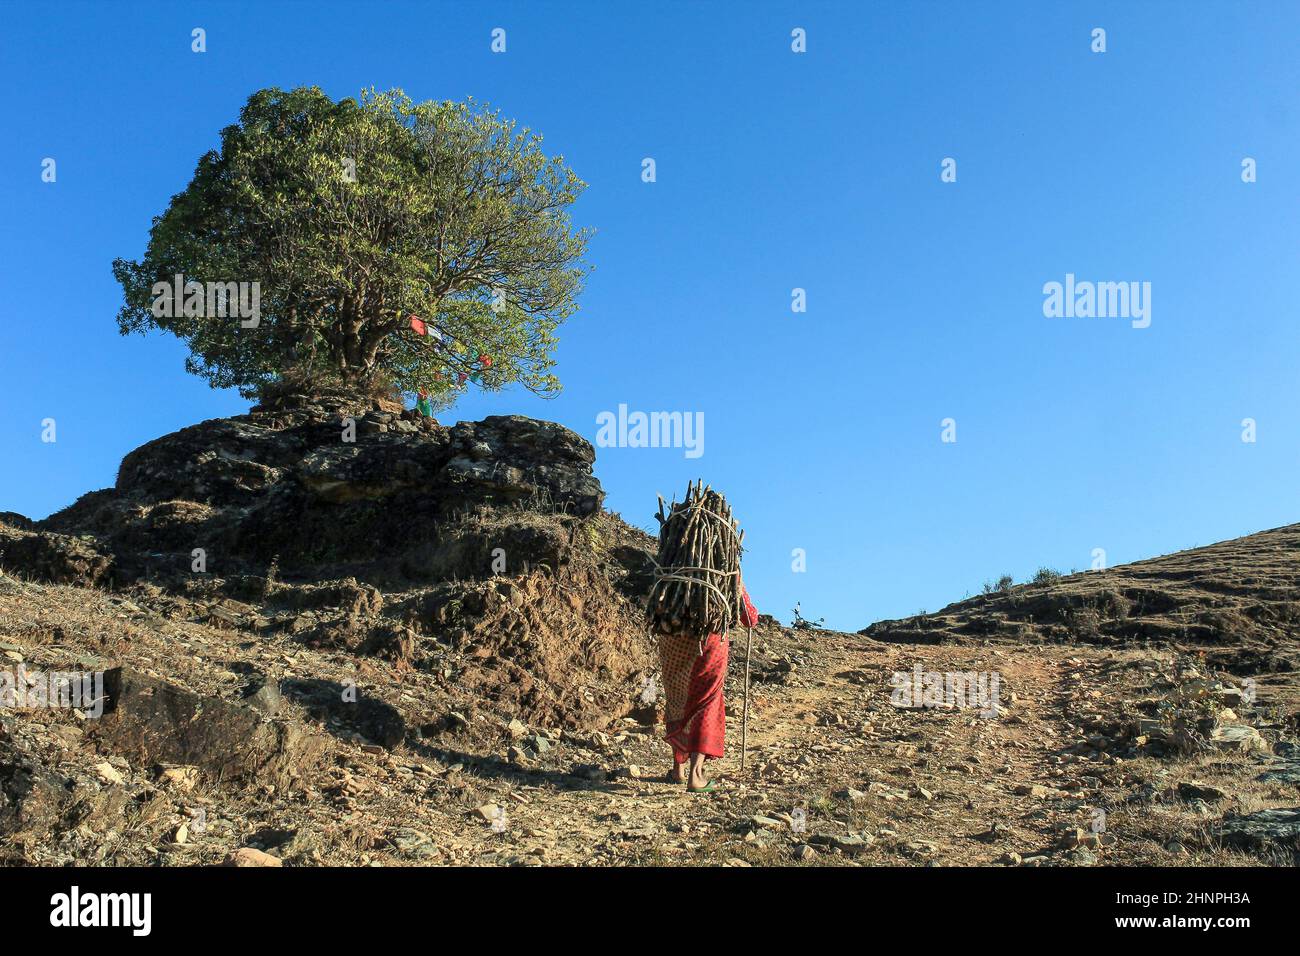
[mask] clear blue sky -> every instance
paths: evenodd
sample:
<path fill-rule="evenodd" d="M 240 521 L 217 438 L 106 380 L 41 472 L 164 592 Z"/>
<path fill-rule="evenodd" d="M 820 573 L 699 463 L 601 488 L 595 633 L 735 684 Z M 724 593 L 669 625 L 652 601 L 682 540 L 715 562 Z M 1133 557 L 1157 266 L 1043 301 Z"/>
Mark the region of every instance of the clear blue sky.
<path fill-rule="evenodd" d="M 112 481 L 121 456 L 145 441 L 199 420 L 244 412 L 247 403 L 183 372 L 183 346 L 168 336 L 120 338 L 113 320 L 121 299 L 109 263 L 142 253 L 149 226 L 256 88 L 316 84 L 335 97 L 399 85 L 417 99 L 478 97 L 539 130 L 589 184 L 575 217 L 597 229 L 582 311 L 562 328 L 557 370 L 566 392 L 549 403 L 520 392 L 468 396 L 444 420 L 515 412 L 558 421 L 595 440 L 597 413 L 618 408 L 704 412 L 704 457 L 688 461 L 680 449 L 600 448 L 596 467 L 612 509 L 649 528 L 657 491 L 668 496 L 698 475 L 726 491 L 747 530 L 746 575 L 758 606 L 787 620 L 794 603 L 842 630 L 942 606 L 1005 571 L 1022 580 L 1040 565 L 1085 569 L 1099 546 L 1115 564 L 1297 521 L 1298 261 L 1300 254 L 1300 5 L 1293 3 L 459 3 L 350 3 L 6 3 L 0 74 L 9 99 L 2 126 L 0 509 L 41 517 Z M 1134 330 L 1126 319 L 1044 318 L 1042 286 L 1065 277 L 1152 283 L 1152 326 Z M 189 51 L 193 27 L 207 29 L 208 53 Z M 56 418 L 58 443 L 41 443 L 40 421 Z M 807 29 L 807 54 L 790 51 L 792 28 Z M 957 159 L 957 183 L 940 182 L 942 158 Z M 791 313 L 792 288 L 807 289 L 808 312 Z M 489 51 L 492 28 L 507 30 L 507 53 Z M 1258 161 L 1258 183 L 1241 182 L 1242 158 Z M 1090 52 L 1092 28 L 1107 30 L 1107 53 Z M 57 159 L 57 183 L 41 182 L 42 158 Z M 941 443 L 941 419 L 956 419 L 957 442 Z M 641 182 L 642 158 L 656 159 L 658 182 Z M 1241 442 L 1244 417 L 1257 420 L 1257 442 Z M 792 549 L 806 550 L 807 572 L 791 571 Z"/>

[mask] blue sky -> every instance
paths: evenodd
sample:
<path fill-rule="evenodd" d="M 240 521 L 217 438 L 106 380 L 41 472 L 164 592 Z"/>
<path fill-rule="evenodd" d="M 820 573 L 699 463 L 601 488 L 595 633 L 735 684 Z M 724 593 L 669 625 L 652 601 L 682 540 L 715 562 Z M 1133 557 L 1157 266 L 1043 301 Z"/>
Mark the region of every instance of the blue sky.
<path fill-rule="evenodd" d="M 483 99 L 536 129 L 589 184 L 574 217 L 597 230 L 582 311 L 562 328 L 557 370 L 566 391 L 552 402 L 518 392 L 468 395 L 443 420 L 515 412 L 558 421 L 595 440 L 597 414 L 618 409 L 704 412 L 704 456 L 689 460 L 681 449 L 599 448 L 596 468 L 613 511 L 649 528 L 657 491 L 669 496 L 698 475 L 725 491 L 747 530 L 746 576 L 758 607 L 788 621 L 793 604 L 843 630 L 942 606 L 1004 572 L 1023 580 L 1041 566 L 1087 569 L 1098 547 L 1116 564 L 1297 521 L 1297 268 L 1300 197 L 1300 7 L 1292 3 L 539 3 L 6 4 L 0 75 L 11 102 L 0 125 L 0 193 L 8 222 L 0 238 L 0 508 L 39 518 L 112 481 L 122 455 L 146 441 L 199 420 L 244 412 L 248 403 L 183 372 L 184 346 L 168 336 L 119 337 L 111 259 L 141 255 L 150 225 L 256 88 L 316 84 L 335 97 L 399 85 L 416 99 Z M 1151 282 L 1151 327 L 1135 330 L 1125 318 L 1045 318 L 1042 286 L 1070 273 L 1082 280 Z M 208 53 L 190 52 L 193 27 L 206 29 Z M 41 182 L 42 158 L 57 160 L 57 183 Z M 1242 183 L 1242 158 L 1257 160 L 1258 182 Z M 45 417 L 58 421 L 57 443 L 39 440 Z M 957 160 L 957 182 L 940 182 L 943 158 Z M 791 289 L 806 289 L 807 312 L 791 312 Z M 807 30 L 807 53 L 791 52 L 793 28 Z M 657 182 L 641 182 L 642 158 L 656 159 Z M 506 53 L 489 50 L 494 27 L 506 29 Z M 1106 53 L 1091 52 L 1093 28 L 1106 29 Z M 942 419 L 955 419 L 957 441 L 941 442 Z M 1258 423 L 1255 443 L 1240 440 L 1246 417 Z M 806 572 L 792 571 L 793 549 L 806 552 Z"/>

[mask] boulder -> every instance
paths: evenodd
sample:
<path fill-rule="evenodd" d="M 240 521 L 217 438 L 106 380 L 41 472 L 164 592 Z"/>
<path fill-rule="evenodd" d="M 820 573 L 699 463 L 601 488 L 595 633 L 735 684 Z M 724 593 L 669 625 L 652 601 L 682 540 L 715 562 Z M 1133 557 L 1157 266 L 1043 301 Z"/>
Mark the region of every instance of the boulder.
<path fill-rule="evenodd" d="M 1222 751 L 1249 753 L 1271 753 L 1271 747 L 1253 726 L 1229 723 L 1216 726 L 1211 734 L 1209 742 L 1212 748 Z"/>
<path fill-rule="evenodd" d="M 1223 789 L 1198 781 L 1179 782 L 1177 789 L 1178 796 L 1185 801 L 1198 800 L 1209 802 L 1220 802 L 1228 799 L 1228 793 Z"/>
<path fill-rule="evenodd" d="M 250 847 L 244 847 L 236 850 L 227 857 L 223 865 L 229 867 L 282 867 L 281 859 L 258 849 Z"/>
<path fill-rule="evenodd" d="M 836 848 L 846 854 L 853 855 L 863 852 L 871 847 L 875 842 L 875 838 L 868 834 L 832 834 L 819 833 L 811 835 L 808 839 L 809 844 Z"/>
<path fill-rule="evenodd" d="M 253 707 L 210 696 L 203 696 L 119 666 L 104 674 L 105 711 L 88 733 L 102 750 L 125 757 L 134 765 L 164 764 L 194 766 L 217 781 L 243 785 L 250 782 L 284 785 L 317 767 L 326 747 L 322 739 L 293 723 L 268 721 Z"/>
<path fill-rule="evenodd" d="M 1300 807 L 1261 810 L 1250 814 L 1224 818 L 1218 828 L 1218 834 L 1225 844 L 1256 851 L 1276 851 L 1300 855 Z"/>
<path fill-rule="evenodd" d="M 1274 748 L 1275 758 L 1268 763 L 1266 771 L 1257 777 L 1260 782 L 1267 782 L 1300 785 L 1300 746 L 1288 741 L 1280 741 Z"/>

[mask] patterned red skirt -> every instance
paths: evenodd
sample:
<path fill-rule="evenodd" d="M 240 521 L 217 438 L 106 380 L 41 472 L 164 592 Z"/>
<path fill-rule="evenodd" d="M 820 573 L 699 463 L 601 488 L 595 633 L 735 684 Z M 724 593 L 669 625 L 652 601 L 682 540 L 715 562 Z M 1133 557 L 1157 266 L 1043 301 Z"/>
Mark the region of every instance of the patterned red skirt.
<path fill-rule="evenodd" d="M 729 640 L 714 633 L 703 644 L 703 654 L 698 637 L 659 635 L 658 641 L 666 702 L 665 711 L 666 739 L 673 748 L 675 764 L 685 762 L 692 752 L 715 758 L 723 757 L 725 738 L 725 711 L 723 690 L 729 654 Z"/>

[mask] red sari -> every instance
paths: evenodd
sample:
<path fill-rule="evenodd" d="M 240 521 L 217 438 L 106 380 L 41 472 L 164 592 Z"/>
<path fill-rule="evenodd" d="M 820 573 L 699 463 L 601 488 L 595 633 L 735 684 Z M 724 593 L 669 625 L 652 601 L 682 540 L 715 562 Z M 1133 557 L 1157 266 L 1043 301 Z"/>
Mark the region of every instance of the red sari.
<path fill-rule="evenodd" d="M 658 635 L 658 641 L 666 701 L 665 713 L 666 739 L 673 748 L 675 764 L 686 762 L 691 753 L 700 753 L 713 758 L 723 757 L 725 737 L 725 709 L 723 695 L 729 652 L 729 642 L 724 635 L 710 634 L 702 645 L 697 637 L 674 635 Z M 744 614 L 740 624 L 750 628 L 758 622 L 758 614 L 745 591 L 743 592 Z"/>

